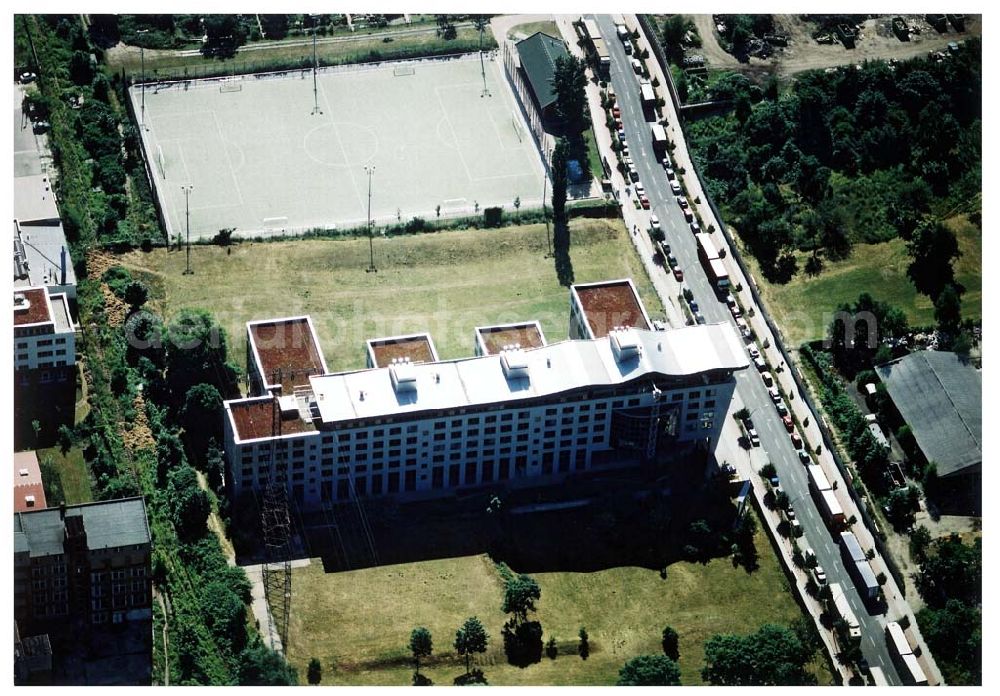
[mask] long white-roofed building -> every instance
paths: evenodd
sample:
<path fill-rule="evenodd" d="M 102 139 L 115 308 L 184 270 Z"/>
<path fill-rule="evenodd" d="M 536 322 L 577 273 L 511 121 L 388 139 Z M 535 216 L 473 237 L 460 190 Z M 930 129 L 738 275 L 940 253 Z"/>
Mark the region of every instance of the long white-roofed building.
<path fill-rule="evenodd" d="M 741 342 L 729 324 L 708 324 L 661 332 L 633 326 L 614 327 L 601 336 L 526 347 L 515 342 L 489 354 L 455 360 L 419 362 L 403 357 L 369 369 L 309 376 L 308 389 L 297 387 L 294 396 L 273 394 L 225 402 L 225 444 L 231 494 L 264 487 L 270 480 L 284 478 L 294 499 L 307 506 L 359 496 L 434 496 L 461 488 L 493 485 L 527 477 L 555 480 L 575 472 L 658 460 L 664 454 L 697 446 L 715 447 L 736 384 L 732 373 L 748 366 Z"/>

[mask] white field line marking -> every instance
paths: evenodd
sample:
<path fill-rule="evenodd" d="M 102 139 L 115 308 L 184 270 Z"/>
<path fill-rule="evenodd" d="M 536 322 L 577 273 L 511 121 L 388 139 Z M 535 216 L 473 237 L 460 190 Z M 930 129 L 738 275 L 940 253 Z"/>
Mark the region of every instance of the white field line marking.
<path fill-rule="evenodd" d="M 213 109 L 211 113 L 220 137 L 220 142 L 223 148 L 228 168 L 239 198 L 241 205 L 245 205 L 245 201 L 242 195 L 236 175 L 232 165 L 232 161 L 226 146 L 226 141 L 215 111 Z M 244 162 L 246 158 L 243 156 Z"/>

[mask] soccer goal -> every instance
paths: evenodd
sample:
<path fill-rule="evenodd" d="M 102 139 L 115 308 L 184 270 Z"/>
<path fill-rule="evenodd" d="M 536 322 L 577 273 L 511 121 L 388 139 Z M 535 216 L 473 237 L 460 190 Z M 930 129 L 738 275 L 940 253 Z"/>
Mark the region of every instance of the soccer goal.
<path fill-rule="evenodd" d="M 393 72 L 394 76 L 410 76 L 415 74 L 415 67 L 411 66 L 395 66 Z"/>
<path fill-rule="evenodd" d="M 234 81 L 225 81 L 220 86 L 220 92 L 225 93 L 234 92 L 238 92 L 242 91 L 242 83 Z"/>

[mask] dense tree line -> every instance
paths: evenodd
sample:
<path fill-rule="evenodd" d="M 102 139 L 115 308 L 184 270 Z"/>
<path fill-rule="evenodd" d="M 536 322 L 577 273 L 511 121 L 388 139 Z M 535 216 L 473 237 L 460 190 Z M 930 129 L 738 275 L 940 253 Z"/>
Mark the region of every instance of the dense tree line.
<path fill-rule="evenodd" d="M 956 534 L 931 543 L 927 542 L 918 549 L 917 559 L 920 563 L 920 573 L 915 580 L 927 606 L 916 615 L 921 631 L 947 683 L 954 685 L 982 684 L 982 539 L 977 537 L 972 544 L 967 544 Z"/>
<path fill-rule="evenodd" d="M 860 68 L 801 74 L 786 95 L 761 89 L 742 76 L 730 76 L 713 82 L 713 98 L 734 100 L 733 113 L 690 123 L 687 127 L 693 153 L 707 179 L 708 191 L 720 202 L 770 280 L 786 281 L 796 270 L 790 250 L 816 251 L 830 258 L 843 258 L 855 242 L 878 242 L 898 235 L 908 239 L 921 219 L 941 200 L 964 200 L 981 189 L 981 50 L 978 41 L 969 39 L 959 53 L 944 61 L 917 59 L 891 66 L 882 62 L 866 63 Z"/>

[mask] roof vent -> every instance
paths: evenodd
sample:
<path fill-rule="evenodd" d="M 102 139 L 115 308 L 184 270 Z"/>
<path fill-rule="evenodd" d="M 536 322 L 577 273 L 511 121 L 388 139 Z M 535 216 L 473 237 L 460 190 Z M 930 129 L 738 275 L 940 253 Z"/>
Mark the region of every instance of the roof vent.
<path fill-rule="evenodd" d="M 512 346 L 501 351 L 500 357 L 504 375 L 509 379 L 527 379 L 529 376 L 527 359 L 524 351 L 518 346 Z"/>
<path fill-rule="evenodd" d="M 27 312 L 32 305 L 24 293 L 14 293 L 14 312 Z"/>
<path fill-rule="evenodd" d="M 25 495 L 25 500 L 26 506 L 30 508 L 35 506 L 35 496 L 33 495 L 27 495 L 26 497 Z"/>
<path fill-rule="evenodd" d="M 29 470 L 26 468 L 20 468 L 18 474 L 19 472 L 19 476 L 24 477 L 30 476 L 29 475 Z"/>
<path fill-rule="evenodd" d="M 638 336 L 635 330 L 630 327 L 617 327 L 610 332 L 610 341 L 613 352 L 617 361 L 622 362 L 628 361 L 639 357 L 640 349 Z"/>
<path fill-rule="evenodd" d="M 391 379 L 394 389 L 397 393 L 412 392 L 416 390 L 416 375 L 414 367 L 408 356 L 407 358 L 401 358 L 393 359 L 389 369 Z"/>
<path fill-rule="evenodd" d="M 286 396 L 282 396 L 278 398 L 278 402 L 280 410 L 283 416 L 288 416 L 289 414 L 298 412 L 298 406 L 295 397 L 291 394 Z"/>

